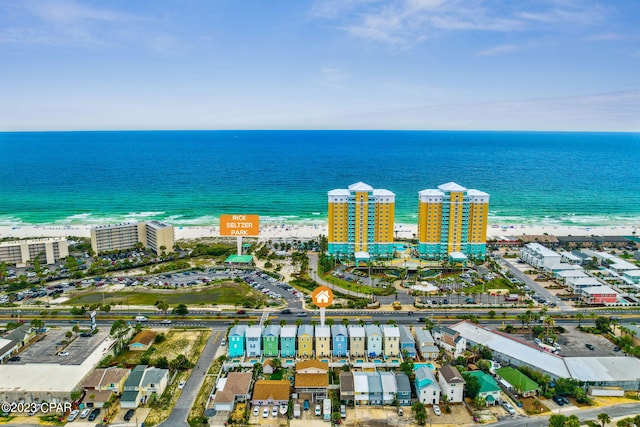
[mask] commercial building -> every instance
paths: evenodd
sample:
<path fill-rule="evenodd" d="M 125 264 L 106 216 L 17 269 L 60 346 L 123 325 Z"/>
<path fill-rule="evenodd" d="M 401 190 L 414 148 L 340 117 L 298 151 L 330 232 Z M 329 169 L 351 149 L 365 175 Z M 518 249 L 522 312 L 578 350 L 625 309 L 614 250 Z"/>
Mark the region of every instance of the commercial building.
<path fill-rule="evenodd" d="M 336 189 L 328 192 L 328 255 L 343 259 L 387 259 L 392 257 L 394 252 L 393 235 L 394 228 L 395 194 L 390 191 L 382 189 L 376 189 L 365 183 L 359 182 L 349 186 L 348 189 Z"/>
<path fill-rule="evenodd" d="M 173 252 L 174 244 L 174 231 L 173 227 L 165 223 L 153 220 L 154 221 L 124 223 L 118 224 L 95 226 L 90 229 L 92 250 L 97 254 L 117 250 L 133 249 L 139 243 L 152 250 L 157 254 Z"/>
<path fill-rule="evenodd" d="M 564 357 L 549 353 L 531 344 L 498 332 L 492 331 L 482 326 L 464 321 L 451 326 L 451 329 L 458 331 L 466 339 L 469 346 L 481 345 L 490 349 L 493 355 L 493 359 L 501 363 L 516 366 L 527 366 L 546 374 L 553 379 L 562 378 L 572 379 L 596 386 L 621 387 L 627 390 L 640 390 L 640 362 L 637 358 L 620 356 L 606 357 Z"/>
<path fill-rule="evenodd" d="M 457 258 L 459 252 L 467 256 L 484 258 L 486 251 L 487 227 L 489 200 L 489 194 L 478 190 L 468 189 L 453 182 L 440 185 L 437 189 L 426 189 L 419 192 L 418 223 L 418 253 L 421 258 L 434 259 L 444 259 L 450 257 L 453 252 Z"/>
<path fill-rule="evenodd" d="M 42 263 L 51 264 L 65 258 L 69 255 L 68 248 L 68 243 L 66 238 L 43 238 L 41 239 L 34 239 L 0 242 L 0 261 L 10 265 L 14 265 L 17 267 L 25 267 L 29 262 L 38 258 Z"/>
<path fill-rule="evenodd" d="M 521 249 L 521 257 L 524 262 L 535 268 L 540 269 L 549 270 L 553 266 L 560 263 L 562 256 L 558 253 L 538 243 L 528 243 Z"/>

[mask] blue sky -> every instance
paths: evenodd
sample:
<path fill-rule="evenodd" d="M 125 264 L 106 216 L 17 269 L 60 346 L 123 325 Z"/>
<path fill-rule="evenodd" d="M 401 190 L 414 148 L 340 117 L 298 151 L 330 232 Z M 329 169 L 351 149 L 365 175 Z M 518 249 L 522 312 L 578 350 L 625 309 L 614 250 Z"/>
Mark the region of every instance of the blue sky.
<path fill-rule="evenodd" d="M 640 1 L 636 0 L 281 0 L 114 0 L 92 1 L 56 0 L 0 0 L 0 130 L 169 129 L 450 129 L 639 131 L 640 123 Z"/>

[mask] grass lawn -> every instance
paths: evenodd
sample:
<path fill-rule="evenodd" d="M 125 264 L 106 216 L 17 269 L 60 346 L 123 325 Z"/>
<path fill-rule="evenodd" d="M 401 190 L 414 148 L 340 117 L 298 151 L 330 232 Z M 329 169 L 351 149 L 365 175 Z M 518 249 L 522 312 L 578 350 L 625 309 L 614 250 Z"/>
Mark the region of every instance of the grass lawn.
<path fill-rule="evenodd" d="M 166 332 L 166 340 L 159 344 L 152 345 L 152 350 L 148 351 L 152 364 L 157 359 L 163 356 L 169 361 L 176 358 L 178 354 L 183 354 L 192 362 L 196 362 L 207 338 L 211 332 L 203 330 L 186 330 L 172 329 Z M 119 364 L 130 365 L 139 364 L 142 356 L 148 352 L 140 351 L 132 351 L 126 350 L 114 360 Z"/>
<path fill-rule="evenodd" d="M 254 307 L 265 302 L 266 298 L 247 285 L 238 283 L 220 283 L 212 285 L 194 288 L 180 289 L 135 289 L 131 291 L 106 292 L 84 291 L 76 294 L 67 301 L 66 305 L 79 306 L 104 303 L 112 305 L 141 305 L 152 306 L 160 299 L 171 306 L 181 304 L 192 305 L 222 305 L 227 304 L 243 306 L 246 304 Z"/>

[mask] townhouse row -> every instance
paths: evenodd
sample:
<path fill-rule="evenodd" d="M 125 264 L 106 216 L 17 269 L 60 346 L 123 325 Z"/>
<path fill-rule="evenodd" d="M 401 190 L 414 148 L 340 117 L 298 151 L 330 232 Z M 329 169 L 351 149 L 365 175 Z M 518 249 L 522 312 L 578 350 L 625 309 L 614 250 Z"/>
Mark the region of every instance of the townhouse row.
<path fill-rule="evenodd" d="M 378 326 L 373 324 L 362 326 L 346 326 L 341 324 L 332 326 L 294 325 L 279 326 L 271 325 L 265 327 L 237 325 L 230 330 L 228 336 L 228 354 L 229 358 L 250 357 L 314 358 L 332 357 L 341 358 L 379 358 L 398 357 L 405 354 L 412 358 L 418 355 L 426 359 L 433 359 L 438 356 L 439 350 L 430 332 L 425 329 L 391 325 Z"/>

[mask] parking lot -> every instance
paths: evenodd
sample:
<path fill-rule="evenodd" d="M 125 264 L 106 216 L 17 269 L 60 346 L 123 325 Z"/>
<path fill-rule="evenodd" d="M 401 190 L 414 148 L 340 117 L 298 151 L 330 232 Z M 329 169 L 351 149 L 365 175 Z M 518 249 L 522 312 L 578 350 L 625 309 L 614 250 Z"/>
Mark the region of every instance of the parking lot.
<path fill-rule="evenodd" d="M 20 364 L 33 363 L 53 363 L 65 365 L 77 365 L 82 364 L 108 336 L 108 332 L 102 331 L 90 337 L 85 337 L 79 336 L 71 343 L 65 346 L 59 343 L 69 340 L 64 336 L 67 332 L 72 330 L 71 325 L 67 328 L 61 328 L 51 329 L 40 339 L 32 344 L 20 354 L 20 362 L 11 362 Z M 58 352 L 67 352 L 68 356 L 59 356 Z"/>
<path fill-rule="evenodd" d="M 613 349 L 616 346 L 602 336 L 586 333 L 579 330 L 573 326 L 568 326 L 568 330 L 564 333 L 559 335 L 557 341 L 561 348 L 559 355 L 564 356 L 602 357 L 607 356 L 615 356 L 622 355 L 621 352 L 614 352 Z M 595 350 L 587 349 L 587 344 L 591 344 Z"/>

